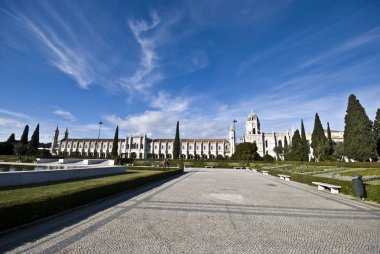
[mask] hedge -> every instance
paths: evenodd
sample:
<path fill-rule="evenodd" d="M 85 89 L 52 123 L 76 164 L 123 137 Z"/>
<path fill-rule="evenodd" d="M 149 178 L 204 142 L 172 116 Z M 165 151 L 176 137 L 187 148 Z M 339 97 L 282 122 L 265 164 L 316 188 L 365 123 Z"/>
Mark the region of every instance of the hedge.
<path fill-rule="evenodd" d="M 341 186 L 341 192 L 352 196 L 356 196 L 353 190 L 352 182 L 338 179 L 302 174 L 293 173 L 285 170 L 275 169 L 266 169 L 270 175 L 277 176 L 277 174 L 282 174 L 286 173 L 287 175 L 291 176 L 291 180 L 296 182 L 303 183 L 310 185 L 313 185 L 312 182 L 322 182 Z M 380 185 L 374 185 L 364 184 L 365 188 L 366 196 L 367 199 L 373 201 L 380 203 Z"/>
<path fill-rule="evenodd" d="M 28 223 L 70 209 L 98 200 L 133 188 L 179 174 L 184 171 L 180 169 L 175 169 L 177 170 L 164 171 L 160 173 L 119 181 L 104 185 L 97 186 L 92 188 L 70 192 L 63 192 L 59 195 L 51 197 L 46 196 L 42 198 L 28 202 L 20 203 L 6 203 L 0 206 L 0 231 Z"/>

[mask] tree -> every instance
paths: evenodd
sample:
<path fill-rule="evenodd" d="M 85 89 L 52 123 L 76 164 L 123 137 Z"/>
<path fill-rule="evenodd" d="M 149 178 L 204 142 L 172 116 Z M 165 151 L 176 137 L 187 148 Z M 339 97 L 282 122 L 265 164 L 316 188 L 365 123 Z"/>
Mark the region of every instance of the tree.
<path fill-rule="evenodd" d="M 29 141 L 28 151 L 27 153 L 31 155 L 36 155 L 38 154 L 39 138 L 39 124 L 38 124 L 35 130 L 32 135 L 30 142 Z"/>
<path fill-rule="evenodd" d="M 287 160 L 294 161 L 301 161 L 302 159 L 302 141 L 299 130 L 297 129 L 294 133 L 292 139 L 291 148 L 289 154 L 288 152 Z"/>
<path fill-rule="evenodd" d="M 177 121 L 175 137 L 173 145 L 173 159 L 178 159 L 180 155 L 180 143 L 179 126 L 179 121 Z"/>
<path fill-rule="evenodd" d="M 306 138 L 306 134 L 304 126 L 303 120 L 301 120 L 301 148 L 300 146 L 301 160 L 304 161 L 309 161 L 309 152 L 310 154 L 309 144 Z"/>
<path fill-rule="evenodd" d="M 112 155 L 113 157 L 117 157 L 118 155 L 118 140 L 119 142 L 118 135 L 118 131 L 119 133 L 118 125 L 115 131 L 113 143 L 112 150 Z"/>
<path fill-rule="evenodd" d="M 0 142 L 0 154 L 3 155 L 13 155 L 14 153 L 14 145 L 12 143 L 6 142 Z"/>
<path fill-rule="evenodd" d="M 232 156 L 232 159 L 241 160 L 260 160 L 260 158 L 261 158 L 257 152 L 258 148 L 257 147 L 256 142 L 251 143 L 247 142 L 237 144 L 235 152 Z"/>
<path fill-rule="evenodd" d="M 284 138 L 284 153 L 283 151 L 284 155 L 284 160 L 288 160 L 289 147 L 286 135 Z"/>
<path fill-rule="evenodd" d="M 368 117 L 364 109 L 355 95 L 351 94 L 348 100 L 348 104 L 345 117 L 344 142 L 344 149 L 345 155 L 352 159 L 363 161 L 367 160 L 375 155 L 376 149 L 374 139 L 374 133 L 372 130 L 373 126 L 372 122 Z"/>
<path fill-rule="evenodd" d="M 376 116 L 374 122 L 374 128 L 375 144 L 377 153 L 380 158 L 380 108 L 378 108 L 376 114 Z"/>
<path fill-rule="evenodd" d="M 311 146 L 313 149 L 313 154 L 318 161 L 324 160 L 324 158 L 328 155 L 329 145 L 328 139 L 326 138 L 322 124 L 319 117 L 318 113 L 317 112 L 315 116 L 314 129 L 312 135 L 312 142 Z"/>
<path fill-rule="evenodd" d="M 334 152 L 333 154 L 337 157 L 339 158 L 343 156 L 344 156 L 344 143 L 342 142 L 337 142 L 335 147 Z"/>
<path fill-rule="evenodd" d="M 331 136 L 331 132 L 329 122 L 327 122 L 327 136 L 329 147 L 328 151 L 328 155 L 333 155 L 334 151 L 333 145 L 333 141 Z"/>
<path fill-rule="evenodd" d="M 28 139 L 29 127 L 30 126 L 26 125 L 22 134 L 20 141 L 20 143 L 25 145 L 28 144 Z"/>
<path fill-rule="evenodd" d="M 16 139 L 15 141 L 15 135 L 13 132 L 9 137 L 7 141 L 5 142 L 11 143 L 15 143 Z"/>
<path fill-rule="evenodd" d="M 274 157 L 270 156 L 272 155 L 267 154 L 263 156 L 262 160 L 266 162 L 274 162 L 275 161 Z"/>

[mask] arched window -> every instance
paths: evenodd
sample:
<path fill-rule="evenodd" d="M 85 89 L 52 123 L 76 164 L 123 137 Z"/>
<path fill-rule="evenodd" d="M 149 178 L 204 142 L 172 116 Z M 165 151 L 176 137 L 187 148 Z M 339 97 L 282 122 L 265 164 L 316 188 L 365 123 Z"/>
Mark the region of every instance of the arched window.
<path fill-rule="evenodd" d="M 265 147 L 268 147 L 268 141 L 266 139 L 265 143 Z"/>
<path fill-rule="evenodd" d="M 253 134 L 256 134 L 256 130 L 257 129 L 253 128 Z"/>

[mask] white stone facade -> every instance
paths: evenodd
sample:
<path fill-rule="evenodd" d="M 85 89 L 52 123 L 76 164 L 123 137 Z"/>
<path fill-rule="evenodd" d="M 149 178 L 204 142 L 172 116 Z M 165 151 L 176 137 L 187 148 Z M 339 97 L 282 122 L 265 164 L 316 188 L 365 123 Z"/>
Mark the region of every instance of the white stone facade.
<path fill-rule="evenodd" d="M 118 155 L 124 158 L 130 158 L 134 152 L 135 158 L 143 159 L 151 158 L 160 159 L 173 159 L 173 147 L 174 139 L 150 139 L 145 135 L 143 136 L 128 136 L 123 139 L 119 139 L 118 144 Z M 111 156 L 113 143 L 113 139 L 73 139 L 67 138 L 60 141 L 57 140 L 58 134 L 58 128 L 56 130 L 52 144 L 51 152 L 53 155 L 62 154 L 69 156 L 77 155 L 86 156 L 95 156 L 99 158 L 106 158 Z M 180 139 L 180 157 L 184 159 L 197 159 L 201 158 L 208 159 L 216 159 L 218 155 L 225 158 L 231 155 L 230 150 L 230 145 L 228 141 L 224 139 Z"/>
<path fill-rule="evenodd" d="M 180 157 L 184 159 L 215 159 L 221 156 L 225 158 L 231 157 L 235 150 L 236 137 L 235 132 L 234 122 L 229 131 L 229 140 L 223 139 L 180 139 Z M 123 139 L 119 139 L 118 144 L 118 155 L 124 158 L 129 158 L 134 154 L 136 158 L 144 159 L 148 158 L 163 159 L 173 159 L 173 147 L 174 139 L 151 139 L 145 136 L 127 136 Z M 98 158 L 106 158 L 111 156 L 113 143 L 113 139 L 75 139 L 68 138 L 68 134 L 67 129 L 63 139 L 58 142 L 59 131 L 57 126 L 54 135 L 51 151 L 52 155 L 63 154 L 70 157 L 76 154 L 83 156 L 94 156 L 94 152 Z M 246 130 L 242 140 L 245 142 L 256 142 L 259 155 L 262 156 L 268 154 L 276 158 L 274 148 L 278 146 L 284 147 L 286 138 L 290 147 L 294 132 L 262 132 L 259 118 L 254 112 L 248 115 L 246 122 Z M 343 140 L 343 132 L 337 131 L 332 131 L 332 139 L 337 142 Z M 311 145 L 311 133 L 306 133 L 306 137 Z M 310 148 L 310 158 L 313 150 Z"/>

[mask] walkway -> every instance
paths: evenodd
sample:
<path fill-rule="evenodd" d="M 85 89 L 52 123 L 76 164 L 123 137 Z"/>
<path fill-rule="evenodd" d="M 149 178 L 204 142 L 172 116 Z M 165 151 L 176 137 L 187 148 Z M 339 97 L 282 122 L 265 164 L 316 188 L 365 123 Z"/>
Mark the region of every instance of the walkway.
<path fill-rule="evenodd" d="M 182 176 L 158 186 L 153 186 L 95 204 L 45 221 L 0 237 L 0 251 L 40 253 L 205 253 L 380 253 L 380 207 L 361 202 L 349 197 L 316 190 L 316 188 L 292 182 L 285 182 L 274 177 L 243 170 L 217 169 L 192 169 Z"/>

